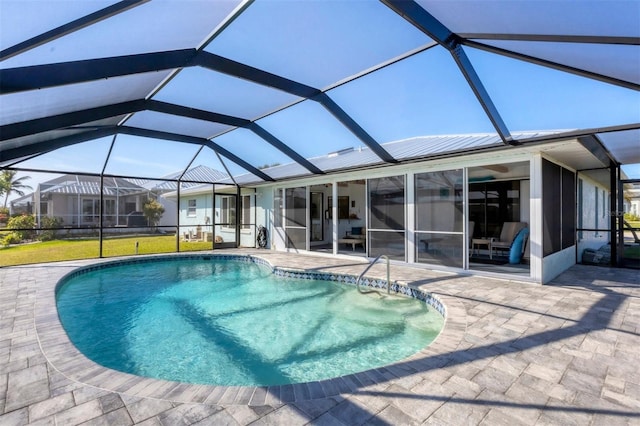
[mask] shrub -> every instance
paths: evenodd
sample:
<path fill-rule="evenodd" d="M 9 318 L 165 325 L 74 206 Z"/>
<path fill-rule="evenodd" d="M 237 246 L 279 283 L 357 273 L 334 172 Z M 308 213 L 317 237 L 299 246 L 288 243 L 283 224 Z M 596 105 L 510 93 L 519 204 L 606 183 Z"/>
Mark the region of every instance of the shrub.
<path fill-rule="evenodd" d="M 40 224 L 40 228 L 57 228 L 61 227 L 64 219 L 57 217 L 43 216 L 45 217 L 41 217 Z M 42 229 L 39 233 L 39 239 L 42 241 L 47 241 L 55 239 L 57 235 L 58 229 Z"/>
<path fill-rule="evenodd" d="M 144 216 L 148 221 L 150 226 L 156 226 L 160 220 L 165 211 L 164 207 L 156 200 L 150 198 L 143 206 L 143 212 Z"/>
<path fill-rule="evenodd" d="M 629 221 L 639 221 L 640 219 L 640 217 L 632 213 L 624 213 L 624 220 Z"/>
<path fill-rule="evenodd" d="M 11 232 L 7 234 L 6 234 L 2 240 L 2 245 L 7 246 L 11 244 L 17 244 L 21 242 L 22 240 L 18 232 Z"/>
<path fill-rule="evenodd" d="M 0 207 L 0 223 L 6 223 L 6 222 L 10 215 L 9 208 L 5 207 Z"/>
<path fill-rule="evenodd" d="M 34 216 L 27 214 L 14 217 L 8 220 L 7 227 L 9 229 L 16 230 L 11 234 L 15 234 L 20 241 L 33 238 L 34 233 L 33 229 L 35 225 L 35 220 Z"/>

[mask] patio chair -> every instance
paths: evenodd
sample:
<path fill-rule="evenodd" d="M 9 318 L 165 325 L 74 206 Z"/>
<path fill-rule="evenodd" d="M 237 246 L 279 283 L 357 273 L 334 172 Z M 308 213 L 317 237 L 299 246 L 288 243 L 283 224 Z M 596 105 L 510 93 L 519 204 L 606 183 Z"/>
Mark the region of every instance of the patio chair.
<path fill-rule="evenodd" d="M 492 241 L 491 245 L 492 249 L 503 251 L 509 251 L 511 248 L 515 238 L 522 229 L 528 227 L 528 224 L 525 222 L 504 222 L 501 231 L 499 239 Z"/>
<path fill-rule="evenodd" d="M 194 241 L 203 241 L 203 237 L 202 228 L 199 224 L 196 228 L 196 232 L 194 237 L 193 238 Z"/>

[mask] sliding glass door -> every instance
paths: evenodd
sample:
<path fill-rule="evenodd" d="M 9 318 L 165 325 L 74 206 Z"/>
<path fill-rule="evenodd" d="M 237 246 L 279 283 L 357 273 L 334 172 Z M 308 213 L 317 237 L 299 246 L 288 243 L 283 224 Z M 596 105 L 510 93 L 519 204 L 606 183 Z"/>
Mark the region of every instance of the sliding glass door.
<path fill-rule="evenodd" d="M 285 225 L 286 247 L 301 250 L 307 250 L 307 187 L 298 187 L 296 188 L 287 188 L 285 191 Z"/>
<path fill-rule="evenodd" d="M 463 169 L 415 174 L 415 238 L 416 262 L 443 265 L 462 268 L 464 256 L 463 220 L 464 216 Z"/>
<path fill-rule="evenodd" d="M 405 261 L 405 176 L 393 176 L 368 180 L 368 191 L 369 257 L 375 257 L 382 254 L 388 255 L 390 259 Z"/>

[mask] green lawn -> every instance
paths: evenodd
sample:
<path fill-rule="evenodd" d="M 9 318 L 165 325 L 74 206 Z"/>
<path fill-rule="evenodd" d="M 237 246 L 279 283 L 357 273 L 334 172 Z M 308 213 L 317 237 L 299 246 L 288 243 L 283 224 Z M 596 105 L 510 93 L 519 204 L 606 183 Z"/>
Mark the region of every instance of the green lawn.
<path fill-rule="evenodd" d="M 640 221 L 627 221 L 628 224 L 633 228 L 640 228 Z"/>
<path fill-rule="evenodd" d="M 7 247 L 0 247 L 0 266 L 4 266 L 46 262 L 72 260 L 92 258 L 99 258 L 99 242 L 97 238 L 74 240 L 58 240 L 43 242 L 38 242 Z M 103 257 L 111 257 L 135 254 L 136 242 L 138 242 L 138 254 L 145 254 L 176 252 L 176 236 L 137 236 L 122 238 L 107 238 L 103 240 Z M 211 250 L 212 242 L 186 242 L 180 241 L 180 251 Z"/>

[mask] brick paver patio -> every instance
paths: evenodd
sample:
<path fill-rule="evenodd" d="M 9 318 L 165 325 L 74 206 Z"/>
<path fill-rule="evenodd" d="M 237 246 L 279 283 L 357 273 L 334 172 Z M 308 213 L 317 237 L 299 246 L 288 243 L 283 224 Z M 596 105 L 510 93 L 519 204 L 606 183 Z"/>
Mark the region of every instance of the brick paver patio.
<path fill-rule="evenodd" d="M 98 262 L 94 260 L 0 268 L 0 425 L 124 425 L 133 424 L 156 425 L 295 425 L 300 424 L 339 425 L 410 425 L 427 424 L 450 425 L 476 424 L 497 425 L 640 425 L 640 279 L 638 271 L 576 265 L 546 286 L 480 277 L 453 275 L 420 268 L 392 265 L 392 279 L 424 288 L 438 296 L 446 304 L 448 314 L 445 328 L 436 341 L 415 356 L 390 366 L 324 382 L 262 388 L 200 386 L 148 379 L 108 370 L 89 361 L 75 350 L 60 327 L 55 309 L 54 286 L 61 277 L 76 267 Z M 358 275 L 363 269 L 364 260 L 287 254 L 255 250 L 232 250 L 223 252 L 259 255 L 275 266 L 343 272 Z M 383 265 L 376 265 L 368 276 L 384 277 Z"/>

